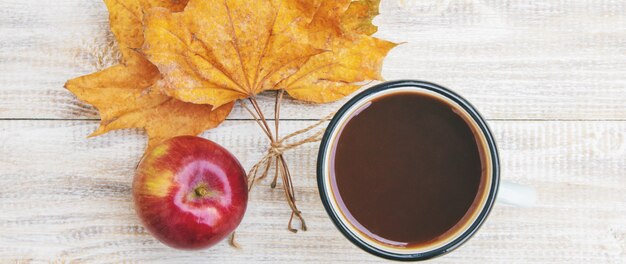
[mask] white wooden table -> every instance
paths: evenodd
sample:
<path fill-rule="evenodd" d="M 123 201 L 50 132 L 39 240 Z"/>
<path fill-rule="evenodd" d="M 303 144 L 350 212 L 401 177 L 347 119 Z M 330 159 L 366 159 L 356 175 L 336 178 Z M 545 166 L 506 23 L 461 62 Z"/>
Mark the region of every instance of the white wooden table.
<path fill-rule="evenodd" d="M 538 206 L 525 209 L 496 205 L 487 222 L 475 237 L 457 251 L 432 261 L 439 263 L 626 263 L 626 2 L 594 0 L 580 1 L 466 0 L 383 0 L 381 14 L 374 22 L 380 26 L 377 36 L 406 43 L 393 50 L 384 64 L 384 76 L 389 80 L 407 78 L 428 80 L 456 90 L 472 102 L 490 122 L 499 146 L 504 179 L 530 185 L 538 191 Z M 383 261 L 358 249 L 340 235 L 327 216 L 319 199 L 315 178 L 316 144 L 305 145 L 288 153 L 286 157 L 294 174 L 294 184 L 310 230 L 293 235 L 284 228 L 290 212 L 281 191 L 262 186 L 253 191 L 246 216 L 239 229 L 240 250 L 232 249 L 225 243 L 200 251 L 180 251 L 167 248 L 152 238 L 140 224 L 133 210 L 130 186 L 134 168 L 144 149 L 145 135 L 139 130 L 123 130 L 90 139 L 85 138 L 98 124 L 96 110 L 80 102 L 62 87 L 67 79 L 93 71 L 116 62 L 104 48 L 111 41 L 105 5 L 97 0 L 28 1 L 20 0 L 0 0 L 0 262 L 80 262 L 165 262 L 169 263 L 292 262 L 328 263 L 332 261 L 360 263 Z M 202 134 L 231 150 L 247 169 L 261 157 L 267 144 L 258 127 L 241 108 L 237 108 L 222 126 Z M 302 128 L 339 107 L 345 100 L 333 104 L 311 105 L 288 100 L 284 106 L 282 126 L 284 134 Z M 271 112 L 271 95 L 266 95 L 261 103 Z"/>

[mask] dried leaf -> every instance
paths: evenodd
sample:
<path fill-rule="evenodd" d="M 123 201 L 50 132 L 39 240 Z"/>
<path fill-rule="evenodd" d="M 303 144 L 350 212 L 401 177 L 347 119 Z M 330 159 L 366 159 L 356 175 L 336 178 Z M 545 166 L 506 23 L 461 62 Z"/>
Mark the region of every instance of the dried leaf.
<path fill-rule="evenodd" d="M 112 130 L 127 128 L 144 128 L 149 138 L 149 144 L 148 148 L 170 137 L 181 135 L 196 135 L 205 130 L 216 126 L 224 120 L 233 107 L 233 103 L 214 109 L 209 105 L 199 105 L 188 103 L 157 93 L 150 89 L 149 81 L 138 71 L 136 66 L 116 65 L 99 72 L 71 80 L 66 84 L 66 88 L 73 92 L 80 99 L 95 106 L 99 111 L 101 118 L 100 126 L 89 136 L 96 136 Z"/>
<path fill-rule="evenodd" d="M 341 0 L 339 1 L 325 1 L 320 4 L 310 23 L 299 29 L 308 32 L 307 43 L 331 51 L 313 57 L 296 73 L 283 81 L 280 85 L 293 97 L 300 100 L 321 103 L 333 101 L 341 98 L 360 88 L 364 81 L 383 79 L 380 74 L 383 60 L 390 49 L 397 45 L 394 43 L 369 36 L 361 33 L 362 29 L 354 28 L 352 22 L 361 25 L 371 25 L 371 17 L 364 15 L 344 21 L 348 12 L 353 13 L 358 9 L 377 14 L 378 1 L 359 1 Z"/>
<path fill-rule="evenodd" d="M 268 0 L 251 1 L 239 0 L 230 0 L 215 2 L 191 0 L 183 12 L 173 13 L 165 9 L 152 9 L 145 18 L 145 42 L 143 50 L 149 60 L 158 67 L 163 76 L 165 93 L 184 101 L 218 106 L 234 100 L 249 97 L 266 90 L 284 89 L 295 98 L 313 102 L 327 102 L 343 97 L 358 88 L 363 81 L 381 79 L 380 71 L 383 58 L 395 44 L 365 35 L 348 25 L 344 28 L 341 24 L 341 15 L 349 9 L 351 1 L 324 1 Z"/>
<path fill-rule="evenodd" d="M 142 47 L 144 41 L 143 34 L 143 27 L 142 22 L 144 9 L 152 7 L 162 7 L 175 12 L 182 11 L 189 0 L 104 0 L 109 12 L 109 18 L 111 30 L 117 39 L 120 50 L 123 56 L 122 62 L 134 60 L 145 60 L 145 58 L 139 53 L 136 50 Z"/>
<path fill-rule="evenodd" d="M 382 80 L 381 72 L 382 62 L 388 51 L 397 44 L 367 36 L 356 36 L 352 39 L 336 38 L 329 45 L 333 52 L 318 55 L 312 58 L 296 73 L 283 81 L 280 85 L 293 97 L 300 100 L 319 103 L 331 102 L 350 94 L 362 86 L 362 82 L 370 80 Z"/>
<path fill-rule="evenodd" d="M 296 0 L 294 5 L 299 11 L 301 16 L 306 18 L 308 23 L 315 24 L 314 27 L 330 30 L 340 36 L 344 32 L 355 34 L 361 34 L 372 35 L 377 31 L 377 27 L 372 24 L 373 18 L 379 14 L 379 6 L 380 0 L 333 0 Z"/>
<path fill-rule="evenodd" d="M 390 49 L 397 44 L 362 34 L 344 23 L 342 19 L 348 11 L 355 9 L 354 5 L 361 2 L 352 2 L 348 0 L 326 1 L 321 3 L 311 21 L 299 30 L 308 32 L 306 41 L 312 45 L 330 51 L 313 57 L 296 73 L 283 81 L 280 85 L 293 97 L 300 100 L 321 103 L 337 100 L 351 93 L 359 88 L 364 81 L 383 79 L 380 74 L 383 60 Z M 377 2 L 371 1 L 376 7 L 365 5 L 372 10 L 377 9 Z M 363 25 L 368 22 L 358 22 Z M 355 21 L 360 19 L 355 17 Z"/>
<path fill-rule="evenodd" d="M 143 44 L 142 22 L 143 8 L 154 6 L 164 6 L 173 11 L 177 11 L 183 8 L 186 1 L 149 1 L 145 3 L 138 1 L 104 0 L 110 12 L 111 28 L 118 41 L 122 55 L 122 64 L 116 65 L 99 72 L 69 80 L 64 87 L 73 92 L 79 99 L 95 106 L 99 111 L 101 118 L 100 126 L 91 136 L 99 135 L 112 130 L 127 128 L 144 128 L 149 138 L 149 148 L 162 140 L 179 135 L 195 135 L 222 122 L 231 111 L 233 103 L 212 110 L 212 105 L 197 105 L 185 102 L 160 94 L 157 82 L 161 77 L 156 67 L 137 51 Z"/>
<path fill-rule="evenodd" d="M 372 22 L 373 18 L 379 14 L 379 8 L 380 0 L 358 0 L 350 3 L 350 4 L 346 12 L 341 15 L 341 22 L 343 30 L 349 31 L 360 34 L 372 35 L 378 30 L 377 26 L 373 25 Z"/>

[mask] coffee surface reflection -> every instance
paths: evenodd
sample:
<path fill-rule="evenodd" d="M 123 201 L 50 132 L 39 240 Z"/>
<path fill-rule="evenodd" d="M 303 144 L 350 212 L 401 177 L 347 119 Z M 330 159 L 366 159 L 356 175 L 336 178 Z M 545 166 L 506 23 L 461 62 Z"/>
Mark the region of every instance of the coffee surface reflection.
<path fill-rule="evenodd" d="M 340 129 L 332 150 L 330 168 L 332 190 L 342 213 L 360 233 L 380 243 L 394 247 L 407 248 L 427 245 L 445 239 L 459 230 L 468 222 L 472 213 L 479 209 L 480 198 L 486 176 L 485 168 L 484 146 L 476 136 L 478 129 L 471 125 L 468 117 L 462 115 L 455 107 L 437 97 L 422 93 L 403 92 L 384 95 L 364 104 L 352 114 Z"/>

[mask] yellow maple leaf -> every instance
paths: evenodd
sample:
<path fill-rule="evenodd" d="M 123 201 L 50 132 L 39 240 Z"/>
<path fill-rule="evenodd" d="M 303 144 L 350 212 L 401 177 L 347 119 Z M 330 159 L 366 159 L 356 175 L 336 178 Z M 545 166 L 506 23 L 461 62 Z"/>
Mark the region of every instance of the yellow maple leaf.
<path fill-rule="evenodd" d="M 345 32 L 370 35 L 374 34 L 377 30 L 376 26 L 372 24 L 373 18 L 379 14 L 379 8 L 380 0 L 294 0 L 296 6 L 299 10 L 301 16 L 307 18 L 309 22 L 315 18 L 317 26 L 322 26 L 337 32 Z"/>
<path fill-rule="evenodd" d="M 111 30 L 115 36 L 122 54 L 122 63 L 135 60 L 140 61 L 146 58 L 136 51 L 142 46 L 144 41 L 142 20 L 145 8 L 158 7 L 165 8 L 173 12 L 177 12 L 182 11 L 187 4 L 188 0 L 104 0 L 109 12 L 109 20 Z"/>
<path fill-rule="evenodd" d="M 232 109 L 233 103 L 214 109 L 209 105 L 198 105 L 181 101 L 159 93 L 158 82 L 161 76 L 157 68 L 144 57 L 138 50 L 144 43 L 142 26 L 143 10 L 149 7 L 160 6 L 172 11 L 181 11 L 187 1 L 140 1 L 104 0 L 110 12 L 111 29 L 117 39 L 122 55 L 122 62 L 105 70 L 70 80 L 66 83 L 65 87 L 76 95 L 79 99 L 95 106 L 99 111 L 101 118 L 100 126 L 91 136 L 99 135 L 112 130 L 127 128 L 144 128 L 149 138 L 149 148 L 162 140 L 179 135 L 196 135 L 205 130 L 216 126 L 223 121 Z"/>
<path fill-rule="evenodd" d="M 345 30 L 360 34 L 372 35 L 378 30 L 377 26 L 373 25 L 372 22 L 373 18 L 379 14 L 379 8 L 380 0 L 359 0 L 351 2 L 345 13 L 340 15 L 341 19 L 342 28 Z"/>
<path fill-rule="evenodd" d="M 363 81 L 383 79 L 380 74 L 383 60 L 390 49 L 397 45 L 394 43 L 369 36 L 374 31 L 369 26 L 365 33 L 362 25 L 371 25 L 371 20 L 377 11 L 378 1 L 360 1 L 340 0 L 338 1 L 324 1 L 320 4 L 310 22 L 304 25 L 300 30 L 307 32 L 305 41 L 314 46 L 331 51 L 312 57 L 300 70 L 284 80 L 278 85 L 285 89 L 292 97 L 301 100 L 322 103 L 337 100 L 351 93 L 360 87 Z M 367 11 L 369 15 L 360 15 L 348 19 L 345 14 L 358 14 L 357 10 Z"/>
<path fill-rule="evenodd" d="M 155 64 L 163 75 L 164 93 L 184 101 L 219 106 L 237 99 L 253 96 L 265 90 L 285 89 L 290 95 L 298 99 L 320 103 L 338 99 L 357 89 L 363 81 L 381 79 L 380 72 L 383 58 L 395 44 L 363 34 L 348 23 L 344 29 L 341 24 L 341 15 L 350 9 L 351 1 L 323 1 L 269 0 L 249 1 L 241 0 L 211 1 L 191 0 L 183 12 L 176 13 L 160 8 L 151 9 L 145 19 L 145 42 L 143 50 L 149 60 Z"/>

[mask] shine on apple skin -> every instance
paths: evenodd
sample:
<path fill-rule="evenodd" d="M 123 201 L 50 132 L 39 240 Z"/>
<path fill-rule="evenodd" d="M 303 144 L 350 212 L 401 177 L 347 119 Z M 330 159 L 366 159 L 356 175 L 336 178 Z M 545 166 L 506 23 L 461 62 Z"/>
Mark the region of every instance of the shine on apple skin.
<path fill-rule="evenodd" d="M 228 236 L 240 224 L 246 209 L 248 197 L 246 173 L 236 158 L 221 146 L 207 139 L 191 136 L 180 136 L 165 141 L 148 152 L 138 166 L 133 184 L 133 194 L 136 211 L 146 228 L 161 242 L 172 247 L 182 249 L 200 249 L 212 246 Z"/>

